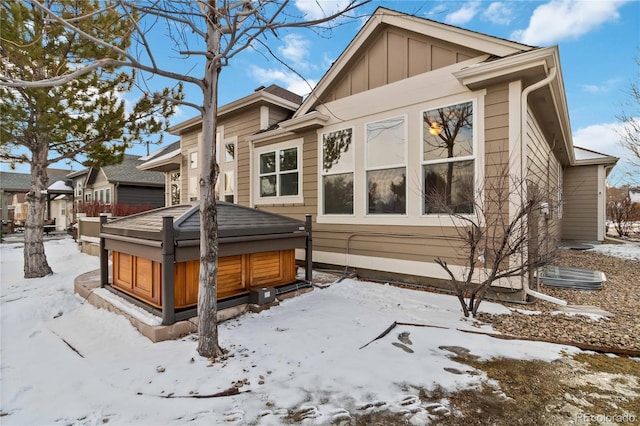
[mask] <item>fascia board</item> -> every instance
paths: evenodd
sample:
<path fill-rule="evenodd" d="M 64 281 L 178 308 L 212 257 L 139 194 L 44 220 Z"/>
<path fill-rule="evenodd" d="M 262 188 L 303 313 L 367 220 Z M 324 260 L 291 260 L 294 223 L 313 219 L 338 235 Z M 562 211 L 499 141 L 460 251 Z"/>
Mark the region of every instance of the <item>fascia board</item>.
<path fill-rule="evenodd" d="M 268 92 L 260 91 L 219 107 L 217 114 L 219 119 L 226 115 L 258 103 L 265 103 L 276 106 L 282 107 L 291 111 L 295 111 L 299 106 L 297 103 L 279 97 Z M 179 135 L 190 128 L 201 124 L 202 120 L 201 116 L 197 116 L 193 118 L 178 124 L 169 128 L 168 131 L 170 134 Z"/>
<path fill-rule="evenodd" d="M 255 142 L 264 141 L 278 137 L 294 135 L 297 132 L 307 129 L 321 127 L 329 120 L 329 116 L 316 111 L 315 111 L 300 117 L 290 119 L 279 123 L 279 128 L 271 131 L 259 133 L 246 138 L 250 141 Z"/>
<path fill-rule="evenodd" d="M 148 161 L 136 166 L 137 169 L 142 170 L 147 170 L 158 166 L 165 165 L 174 164 L 174 160 L 180 157 L 181 150 L 177 149 L 161 156 L 155 159 Z"/>

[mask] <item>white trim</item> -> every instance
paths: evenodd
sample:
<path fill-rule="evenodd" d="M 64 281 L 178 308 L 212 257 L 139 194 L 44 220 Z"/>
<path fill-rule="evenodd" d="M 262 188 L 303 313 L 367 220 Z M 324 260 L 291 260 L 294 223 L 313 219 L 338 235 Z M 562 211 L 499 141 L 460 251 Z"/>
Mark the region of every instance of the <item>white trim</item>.
<path fill-rule="evenodd" d="M 418 261 L 380 257 L 331 252 L 319 251 L 313 250 L 313 261 L 318 263 L 366 269 L 408 275 L 446 280 L 449 281 L 450 277 L 441 266 L 434 262 Z M 492 287 L 499 287 L 519 290 L 523 288 L 518 276 L 510 279 L 503 279 L 493 284 Z M 463 266 L 448 264 L 454 274 L 461 278 L 466 274 L 467 268 Z M 479 281 L 480 274 L 484 272 L 484 268 L 476 268 L 475 282 Z"/>
<path fill-rule="evenodd" d="M 263 130 L 267 129 L 269 126 L 269 107 L 264 105 L 260 107 L 260 129 Z"/>
<path fill-rule="evenodd" d="M 606 202 L 606 175 L 604 166 L 600 165 L 597 168 L 597 184 L 598 188 L 597 199 L 597 237 L 598 241 L 603 241 L 605 237 L 604 233 L 605 229 L 606 218 L 605 214 Z"/>
<path fill-rule="evenodd" d="M 522 109 L 520 104 L 522 89 L 522 82 L 518 80 L 509 84 L 508 103 L 509 146 L 508 157 L 509 180 L 510 190 L 509 217 L 511 222 L 514 218 L 521 202 L 520 195 L 521 190 L 515 187 L 517 183 L 522 181 L 523 177 L 523 167 L 524 161 L 521 148 L 522 144 L 520 140 L 523 134 L 521 130 L 522 121 L 521 118 Z"/>
<path fill-rule="evenodd" d="M 252 180 L 251 185 L 257 189 L 253 193 L 253 205 L 290 204 L 298 204 L 304 202 L 303 189 L 303 139 L 300 138 L 278 143 L 257 147 L 253 147 L 251 166 L 255 170 L 252 174 Z M 278 152 L 291 148 L 297 148 L 298 196 L 284 196 L 260 197 L 260 155 L 269 152 L 276 152 L 276 176 L 280 176 L 277 166 L 278 162 Z"/>

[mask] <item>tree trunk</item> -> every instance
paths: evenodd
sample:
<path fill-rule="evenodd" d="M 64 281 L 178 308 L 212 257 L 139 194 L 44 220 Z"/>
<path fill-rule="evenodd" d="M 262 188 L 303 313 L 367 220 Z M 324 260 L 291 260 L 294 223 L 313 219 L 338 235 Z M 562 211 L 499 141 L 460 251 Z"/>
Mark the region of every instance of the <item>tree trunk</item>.
<path fill-rule="evenodd" d="M 41 149 L 40 152 L 32 152 L 31 175 L 31 188 L 26 197 L 27 201 L 27 216 L 24 231 L 24 278 L 37 278 L 46 276 L 52 274 L 52 270 L 48 264 L 44 250 L 43 235 L 43 228 L 45 209 L 45 203 L 46 195 L 42 193 L 47 187 L 48 179 L 46 170 L 48 153 L 46 149 Z"/>
<path fill-rule="evenodd" d="M 218 167 L 215 154 L 216 144 L 217 98 L 218 79 L 220 70 L 217 59 L 207 59 L 203 84 L 202 144 L 199 148 L 200 186 L 199 190 L 200 198 L 200 257 L 198 311 L 199 322 L 198 331 L 199 335 L 198 352 L 201 356 L 213 358 L 218 356 L 222 353 L 218 343 L 217 320 L 217 286 L 218 240 L 217 213 L 215 195 L 215 186 L 218 175 Z M 212 25 L 208 25 L 208 36 L 207 43 L 208 51 L 216 55 L 220 47 L 220 31 Z M 209 19 L 216 19 L 213 15 Z"/>

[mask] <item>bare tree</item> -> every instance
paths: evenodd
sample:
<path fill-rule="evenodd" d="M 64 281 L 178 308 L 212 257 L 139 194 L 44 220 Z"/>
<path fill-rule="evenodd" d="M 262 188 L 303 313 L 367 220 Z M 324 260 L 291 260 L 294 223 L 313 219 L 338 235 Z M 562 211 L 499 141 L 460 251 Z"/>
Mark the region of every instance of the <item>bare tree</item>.
<path fill-rule="evenodd" d="M 624 186 L 621 188 L 612 188 L 608 190 L 609 191 L 606 208 L 607 218 L 613 225 L 619 236 L 624 237 L 628 237 L 631 233 L 633 229 L 633 223 L 640 220 L 640 205 L 632 202 L 629 193 L 629 186 Z"/>
<path fill-rule="evenodd" d="M 55 78 L 45 78 L 37 83 L 1 78 L 2 84 L 19 86 L 39 84 L 46 86 L 65 83 L 93 69 L 107 67 L 129 67 L 196 86 L 201 90 L 203 97 L 202 105 L 193 102 L 179 101 L 198 110 L 202 118 L 202 144 L 199 159 L 200 174 L 199 184 L 201 228 L 200 233 L 200 261 L 198 309 L 199 319 L 199 338 L 198 351 L 202 356 L 215 357 L 221 353 L 218 343 L 216 316 L 217 312 L 216 293 L 218 242 L 215 186 L 218 176 L 218 167 L 215 161 L 218 81 L 220 73 L 233 57 L 246 49 L 263 47 L 270 52 L 266 44 L 269 36 L 277 37 L 280 29 L 315 27 L 329 22 L 368 2 L 370 0 L 347 0 L 337 10 L 326 13 L 322 18 L 310 20 L 295 14 L 289 0 L 256 0 L 156 0 L 138 1 L 114 0 L 102 2 L 104 9 L 118 10 L 122 20 L 127 20 L 137 42 L 137 50 L 126 50 L 84 31 L 79 24 L 81 17 L 72 20 L 60 15 L 37 0 L 30 1 L 46 13 L 50 20 L 63 24 L 69 31 L 113 51 L 117 56 L 94 61 Z M 168 61 L 174 67 L 161 65 L 148 38 L 148 31 L 156 21 L 165 24 L 183 57 L 203 57 L 204 65 L 200 76 L 195 77 L 183 70 L 183 65 L 178 61 Z"/>
<path fill-rule="evenodd" d="M 443 268 L 451 280 L 455 294 L 459 300 L 465 316 L 476 315 L 480 304 L 486 296 L 492 285 L 500 281 L 518 277 L 523 280 L 531 278 L 535 270 L 549 263 L 553 257 L 554 241 L 549 229 L 546 225 L 538 226 L 539 221 L 547 222 L 546 214 L 551 210 L 547 202 L 550 198 L 548 192 L 541 191 L 529 182 L 516 181 L 503 171 L 498 177 L 487 178 L 474 194 L 470 191 L 468 205 L 472 206 L 473 211 L 464 213 L 456 212 L 448 202 L 446 193 L 435 190 L 425 195 L 426 202 L 451 215 L 457 235 L 454 239 L 454 247 L 457 254 L 455 266 L 440 256 L 434 260 Z"/>
<path fill-rule="evenodd" d="M 629 102 L 632 111 L 623 111 L 618 118 L 623 125 L 622 129 L 620 133 L 621 139 L 620 143 L 627 150 L 630 155 L 629 162 L 632 166 L 640 167 L 640 86 L 636 80 L 630 84 L 629 94 L 631 98 Z M 636 64 L 640 69 L 640 58 L 636 58 Z"/>

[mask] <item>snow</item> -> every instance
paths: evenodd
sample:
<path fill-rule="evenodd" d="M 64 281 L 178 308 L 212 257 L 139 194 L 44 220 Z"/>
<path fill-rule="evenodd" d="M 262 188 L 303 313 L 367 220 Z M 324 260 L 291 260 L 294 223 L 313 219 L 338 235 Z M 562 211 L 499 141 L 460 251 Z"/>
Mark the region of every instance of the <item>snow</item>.
<path fill-rule="evenodd" d="M 617 244 L 605 244 L 595 245 L 592 250 L 598 253 L 619 258 L 633 260 L 640 260 L 640 243 L 636 243 L 630 242 L 631 243 Z"/>
<path fill-rule="evenodd" d="M 13 244 L 0 244 L 1 312 L 1 417 L 3 425 L 48 424 L 113 424 L 117 425 L 176 424 L 239 424 L 280 425 L 291 411 L 307 419 L 304 424 L 327 424 L 351 418 L 352 414 L 386 409 L 403 414 L 412 425 L 429 422 L 429 411 L 448 410 L 446 400 L 440 401 L 441 408 L 419 399 L 420 389 L 457 390 L 476 386 L 487 377 L 449 359 L 452 353 L 443 346 L 462 346 L 481 358 L 502 357 L 551 361 L 562 356 L 561 352 L 576 349 L 547 343 L 495 339 L 485 335 L 466 333 L 459 330 L 494 332 L 489 327 L 464 318 L 455 297 L 348 279 L 285 301 L 262 313 L 249 313 L 219 325 L 220 344 L 229 351 L 226 358 L 215 363 L 198 355 L 196 336 L 153 344 L 139 333 L 122 317 L 90 305 L 73 293 L 74 277 L 99 268 L 99 258 L 79 253 L 71 239 L 45 241 L 49 262 L 56 273 L 43 279 L 22 279 L 22 246 Z M 192 398 L 226 390 L 241 384 L 239 395 L 213 398 Z M 383 338 L 372 341 L 395 321 L 431 325 L 427 327 L 399 325 Z M 487 301 L 480 306 L 483 312 L 508 313 L 509 309 Z"/>

